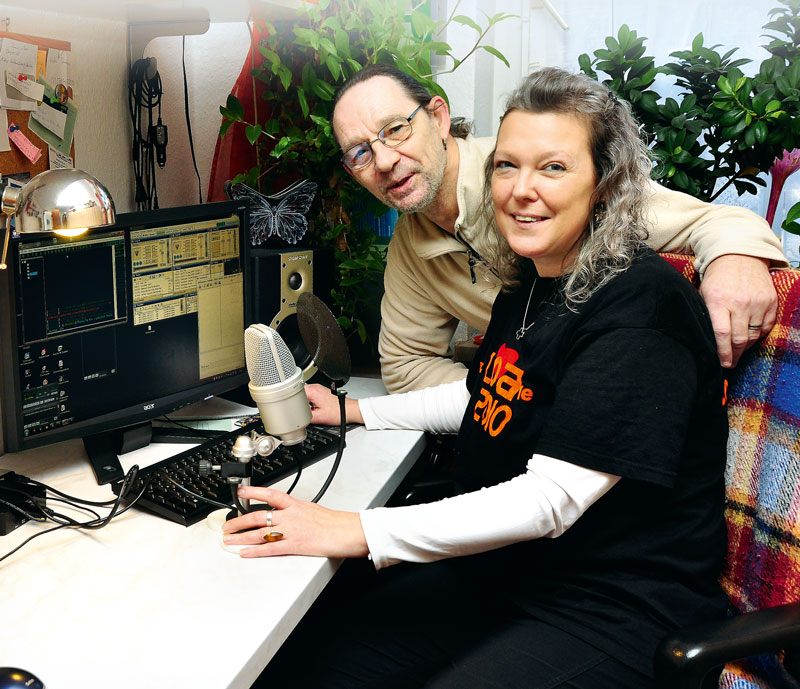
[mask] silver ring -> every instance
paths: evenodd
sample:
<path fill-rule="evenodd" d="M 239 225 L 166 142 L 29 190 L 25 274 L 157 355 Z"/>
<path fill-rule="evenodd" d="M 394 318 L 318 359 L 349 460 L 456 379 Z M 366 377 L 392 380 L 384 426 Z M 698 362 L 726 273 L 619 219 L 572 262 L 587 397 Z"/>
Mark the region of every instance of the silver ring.
<path fill-rule="evenodd" d="M 273 518 L 272 511 L 266 511 L 266 528 L 271 529 L 273 525 Z"/>
<path fill-rule="evenodd" d="M 749 324 L 748 327 L 749 330 L 760 331 L 762 327 L 762 324 Z"/>

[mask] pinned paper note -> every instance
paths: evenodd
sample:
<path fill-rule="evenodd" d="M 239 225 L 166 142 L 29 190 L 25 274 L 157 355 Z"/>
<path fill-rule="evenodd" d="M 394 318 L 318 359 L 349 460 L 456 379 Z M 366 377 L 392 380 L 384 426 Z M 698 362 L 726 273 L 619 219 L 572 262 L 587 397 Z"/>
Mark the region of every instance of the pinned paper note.
<path fill-rule="evenodd" d="M 25 96 L 36 101 L 42 101 L 44 94 L 44 86 L 36 81 L 33 76 L 21 73 L 16 73 L 10 70 L 6 70 L 6 84 L 14 88 Z"/>
<path fill-rule="evenodd" d="M 0 108 L 0 152 L 7 152 L 11 150 L 10 142 L 8 136 L 8 127 L 7 110 Z"/>
<path fill-rule="evenodd" d="M 37 58 L 37 46 L 6 38 L 0 38 L 0 77 L 8 72 L 17 76 L 21 74 L 29 75 L 35 74 Z M 0 107 L 18 110 L 33 110 L 36 104 L 35 100 L 24 95 L 14 86 L 10 86 L 5 79 L 0 84 Z"/>
<path fill-rule="evenodd" d="M 55 169 L 74 168 L 74 162 L 72 158 L 63 154 L 55 148 L 49 145 L 49 169 Z"/>
<path fill-rule="evenodd" d="M 32 112 L 32 117 L 45 127 L 56 135 L 59 139 L 63 139 L 67 118 L 67 114 L 57 107 L 53 107 L 45 101 Z"/>
<path fill-rule="evenodd" d="M 34 164 L 38 161 L 42 154 L 42 150 L 36 147 L 23 133 L 15 124 L 10 124 L 7 131 L 10 141 L 15 144 L 24 155 Z"/>

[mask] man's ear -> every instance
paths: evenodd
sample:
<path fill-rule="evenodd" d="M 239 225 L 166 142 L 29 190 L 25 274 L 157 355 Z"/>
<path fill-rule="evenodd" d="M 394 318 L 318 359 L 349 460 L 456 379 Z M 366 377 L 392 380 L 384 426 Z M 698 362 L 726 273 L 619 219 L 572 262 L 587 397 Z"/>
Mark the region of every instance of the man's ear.
<path fill-rule="evenodd" d="M 428 105 L 428 111 L 436 122 L 441 134 L 442 138 L 446 138 L 449 134 L 451 121 L 448 104 L 442 97 L 437 95 L 432 98 Z"/>

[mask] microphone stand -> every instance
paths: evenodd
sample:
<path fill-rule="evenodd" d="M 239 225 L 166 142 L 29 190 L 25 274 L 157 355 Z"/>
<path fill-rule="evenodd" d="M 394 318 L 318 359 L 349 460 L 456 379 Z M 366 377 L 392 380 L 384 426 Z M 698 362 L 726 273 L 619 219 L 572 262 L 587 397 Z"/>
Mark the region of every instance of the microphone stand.
<path fill-rule="evenodd" d="M 265 503 L 251 507 L 250 500 L 239 500 L 237 492 L 237 485 L 251 485 L 252 467 L 251 460 L 255 455 L 268 456 L 281 443 L 279 439 L 267 435 L 263 436 L 254 432 L 250 435 L 240 435 L 230 452 L 237 461 L 215 465 L 201 459 L 200 470 L 201 475 L 206 475 L 212 471 L 220 471 L 230 484 L 232 500 L 238 511 L 238 515 L 231 512 L 229 518 L 242 515 L 254 511 L 273 508 Z M 339 444 L 336 456 L 328 476 L 317 494 L 311 501 L 315 503 L 322 498 L 336 474 L 346 445 L 346 418 L 345 409 L 346 391 L 338 389 L 335 380 L 331 384 L 331 391 L 338 399 L 340 411 Z"/>

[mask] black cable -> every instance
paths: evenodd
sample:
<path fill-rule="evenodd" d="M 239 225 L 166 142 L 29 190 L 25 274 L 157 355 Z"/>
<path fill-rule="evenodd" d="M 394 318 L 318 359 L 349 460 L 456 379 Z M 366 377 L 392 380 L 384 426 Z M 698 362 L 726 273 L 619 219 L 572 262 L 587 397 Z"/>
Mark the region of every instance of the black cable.
<path fill-rule="evenodd" d="M 182 62 L 183 70 L 184 96 L 185 114 L 189 144 L 194 168 L 198 183 L 198 187 L 199 203 L 203 203 L 201 178 L 200 177 L 197 165 L 191 128 L 188 93 L 188 85 L 185 58 L 185 35 L 182 36 Z"/>
<path fill-rule="evenodd" d="M 138 210 L 158 208 L 158 200 L 155 175 L 155 165 L 153 111 L 157 107 L 160 113 L 162 94 L 162 85 L 160 76 L 157 71 L 151 79 L 147 79 L 147 71 L 150 66 L 150 60 L 145 58 L 137 61 L 131 66 L 129 84 L 129 108 L 133 129 L 132 159 L 135 184 L 135 199 Z M 147 119 L 144 118 L 144 110 L 147 110 Z"/>
<path fill-rule="evenodd" d="M 195 493 L 179 483 L 165 472 L 160 470 L 158 473 L 164 478 L 176 486 L 180 490 L 190 496 L 221 508 L 232 509 L 233 505 L 219 502 L 200 494 Z"/>
<path fill-rule="evenodd" d="M 110 505 L 116 502 L 116 498 L 105 501 L 92 501 L 67 494 L 38 481 L 37 480 L 28 478 L 27 481 L 32 484 L 38 486 L 43 487 L 53 493 L 61 497 L 74 502 L 88 505 L 101 506 L 99 507 Z"/>
<path fill-rule="evenodd" d="M 6 559 L 18 551 L 24 546 L 26 545 L 35 538 L 59 529 L 64 528 L 64 525 L 58 525 L 51 528 L 33 535 L 31 536 L 9 552 L 2 556 L 0 556 L 0 562 Z"/>
<path fill-rule="evenodd" d="M 332 392 L 338 396 L 340 411 L 339 445 L 335 459 L 327 478 L 317 494 L 311 501 L 315 503 L 319 501 L 324 495 L 336 474 L 345 448 L 346 423 L 345 406 L 346 391 L 339 391 L 334 388 Z M 231 488 L 233 500 L 240 514 L 244 514 L 254 510 L 246 510 L 239 500 L 235 487 Z M 302 468 L 302 463 L 298 469 L 296 477 L 289 490 L 285 491 L 288 495 L 297 484 Z"/>
<path fill-rule="evenodd" d="M 298 483 L 302 474 L 303 467 L 302 460 L 295 453 L 295 458 L 298 464 L 298 468 L 294 479 L 292 483 L 289 488 L 285 492 L 290 495 Z"/>
<path fill-rule="evenodd" d="M 149 485 L 149 476 L 144 482 L 142 489 L 134 499 L 123 508 L 119 509 L 122 501 L 131 490 L 138 474 L 139 467 L 135 464 L 125 476 L 119 494 L 115 500 L 98 503 L 77 498 L 77 502 L 99 505 L 113 504 L 106 518 L 98 515 L 94 519 L 84 522 L 79 522 L 66 515 L 51 510 L 45 506 L 36 504 L 36 507 L 47 517 L 37 518 L 31 515 L 25 515 L 34 521 L 44 521 L 48 519 L 58 522 L 56 526 L 33 535 L 28 538 L 15 548 L 0 557 L 0 562 L 8 558 L 34 539 L 40 536 L 62 528 L 75 528 L 96 529 L 103 528 L 114 518 L 123 514 L 140 500 Z M 32 483 L 43 486 L 57 494 L 63 496 L 64 494 L 40 482 L 28 479 Z M 72 504 L 67 500 L 56 499 L 57 501 L 69 504 L 76 509 L 86 510 L 89 509 L 80 505 Z M 93 510 L 87 510 L 93 514 L 97 514 Z M 3 504 L 11 504 L 4 501 L 0 500 Z M 18 510 L 17 506 L 11 506 Z"/>
<path fill-rule="evenodd" d="M 313 498 L 311 502 L 317 503 L 327 490 L 335 475 L 342 457 L 345 446 L 346 425 L 345 402 L 346 392 L 337 390 L 333 387 L 333 392 L 339 397 L 340 415 L 340 439 L 338 451 L 332 467 L 326 480 L 317 495 Z"/>

